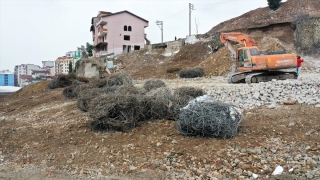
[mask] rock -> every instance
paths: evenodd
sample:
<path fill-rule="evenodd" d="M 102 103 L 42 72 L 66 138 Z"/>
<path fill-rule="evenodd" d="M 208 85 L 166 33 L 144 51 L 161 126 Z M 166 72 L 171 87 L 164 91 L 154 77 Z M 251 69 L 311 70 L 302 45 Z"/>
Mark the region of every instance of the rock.
<path fill-rule="evenodd" d="M 291 168 L 287 171 L 289 172 L 293 172 L 294 168 Z"/>
<path fill-rule="evenodd" d="M 273 109 L 277 108 L 276 104 L 272 104 L 266 107 L 270 108 L 268 109 Z"/>
<path fill-rule="evenodd" d="M 278 165 L 273 172 L 272 175 L 281 175 L 283 171 L 284 170 L 282 166 Z"/>
<path fill-rule="evenodd" d="M 308 173 L 307 174 L 307 179 L 312 179 L 314 176 L 312 174 Z"/>
<path fill-rule="evenodd" d="M 239 168 L 237 169 L 242 169 L 246 170 L 251 168 L 251 164 L 246 164 L 242 162 L 240 162 L 237 167 Z"/>
<path fill-rule="evenodd" d="M 156 146 L 158 147 L 162 145 L 160 142 L 157 142 Z"/>
<path fill-rule="evenodd" d="M 296 123 L 292 122 L 288 124 L 289 129 L 290 128 L 295 126 L 295 124 Z"/>
<path fill-rule="evenodd" d="M 315 107 L 320 108 L 320 104 L 316 104 L 318 105 L 315 105 Z"/>
<path fill-rule="evenodd" d="M 216 171 L 214 171 L 213 174 L 214 177 L 219 178 L 223 178 L 223 175 Z"/>
<path fill-rule="evenodd" d="M 297 102 L 296 101 L 295 99 L 290 99 L 292 100 L 285 100 L 282 102 L 286 105 L 293 105 Z"/>
<path fill-rule="evenodd" d="M 253 173 L 252 176 L 255 180 L 256 179 L 260 176 L 257 174 Z"/>

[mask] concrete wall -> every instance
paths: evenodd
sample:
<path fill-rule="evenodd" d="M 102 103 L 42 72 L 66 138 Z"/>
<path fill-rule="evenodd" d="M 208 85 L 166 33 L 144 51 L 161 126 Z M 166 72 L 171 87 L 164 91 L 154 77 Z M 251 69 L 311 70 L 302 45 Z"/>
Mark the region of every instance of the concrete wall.
<path fill-rule="evenodd" d="M 93 63 L 84 63 L 84 69 L 83 76 L 86 77 L 90 78 L 93 77 L 99 78 L 99 71 L 97 70 L 97 66 L 93 65 L 91 64 Z"/>

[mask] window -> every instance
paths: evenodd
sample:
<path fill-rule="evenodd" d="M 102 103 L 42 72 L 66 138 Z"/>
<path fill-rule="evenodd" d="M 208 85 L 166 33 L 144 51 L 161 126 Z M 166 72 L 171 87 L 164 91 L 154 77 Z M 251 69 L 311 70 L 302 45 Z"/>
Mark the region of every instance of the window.
<path fill-rule="evenodd" d="M 259 56 L 260 54 L 260 52 L 255 48 L 251 48 L 250 50 L 249 48 L 251 56 Z"/>
<path fill-rule="evenodd" d="M 128 31 L 132 31 L 132 30 L 131 26 L 128 26 Z"/>
<path fill-rule="evenodd" d="M 130 36 L 128 35 L 124 35 L 124 40 L 130 41 Z"/>
<path fill-rule="evenodd" d="M 125 53 L 129 53 L 131 50 L 131 46 L 129 45 L 123 45 L 123 52 Z"/>
<path fill-rule="evenodd" d="M 140 50 L 140 46 L 136 46 L 135 44 L 134 49 L 135 50 Z"/>
<path fill-rule="evenodd" d="M 124 27 L 124 31 L 127 31 L 127 26 L 125 25 Z"/>

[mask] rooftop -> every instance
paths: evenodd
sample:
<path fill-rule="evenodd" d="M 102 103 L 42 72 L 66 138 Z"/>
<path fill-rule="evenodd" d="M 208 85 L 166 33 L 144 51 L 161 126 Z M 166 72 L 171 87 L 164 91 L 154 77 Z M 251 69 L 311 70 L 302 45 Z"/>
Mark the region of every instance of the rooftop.
<path fill-rule="evenodd" d="M 111 16 L 123 13 L 128 13 L 146 22 L 148 22 L 148 21 L 130 12 L 126 10 L 122 11 L 121 11 L 114 13 L 107 12 L 103 11 L 99 11 L 98 16 L 101 14 L 106 14 L 101 16 L 102 17 Z"/>
<path fill-rule="evenodd" d="M 55 59 L 55 62 L 62 62 L 67 61 L 71 61 L 74 59 L 70 57 L 58 57 L 56 61 Z"/>
<path fill-rule="evenodd" d="M 51 73 L 49 71 L 45 70 L 31 70 L 32 72 L 37 73 Z"/>
<path fill-rule="evenodd" d="M 19 90 L 20 88 L 21 90 L 21 87 L 9 86 L 0 86 L 0 92 L 14 92 Z"/>
<path fill-rule="evenodd" d="M 20 79 L 32 79 L 32 76 L 30 75 L 20 75 Z"/>

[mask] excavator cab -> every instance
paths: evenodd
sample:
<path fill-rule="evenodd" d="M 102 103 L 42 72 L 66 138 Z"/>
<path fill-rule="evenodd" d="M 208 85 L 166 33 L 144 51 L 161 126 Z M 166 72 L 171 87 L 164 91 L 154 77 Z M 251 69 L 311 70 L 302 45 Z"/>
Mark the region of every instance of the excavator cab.
<path fill-rule="evenodd" d="M 238 51 L 238 62 L 237 66 L 239 67 L 250 68 L 252 67 L 252 60 L 251 56 L 255 56 L 259 55 L 259 52 L 257 48 L 239 48 Z"/>

